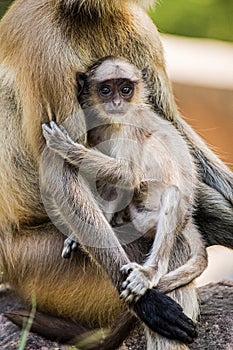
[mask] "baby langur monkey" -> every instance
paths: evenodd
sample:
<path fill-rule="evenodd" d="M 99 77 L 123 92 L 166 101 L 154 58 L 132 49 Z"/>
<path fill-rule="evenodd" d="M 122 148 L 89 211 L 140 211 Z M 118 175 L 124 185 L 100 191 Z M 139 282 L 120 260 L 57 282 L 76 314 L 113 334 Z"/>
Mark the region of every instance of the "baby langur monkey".
<path fill-rule="evenodd" d="M 123 58 L 107 57 L 98 61 L 85 73 L 78 74 L 77 79 L 79 88 L 78 98 L 85 115 L 88 132 L 87 136 L 89 148 L 74 142 L 64 129 L 51 122 L 49 126 L 43 125 L 44 135 L 47 141 L 47 145 L 74 166 L 81 170 L 83 174 L 97 176 L 100 181 L 109 183 L 120 192 L 131 188 L 134 192 L 125 209 L 117 214 L 115 212 L 119 210 L 113 208 L 112 215 L 108 216 L 104 206 L 100 206 L 110 223 L 115 213 L 115 221 L 119 221 L 123 212 L 127 211 L 131 222 L 135 230 L 154 239 L 150 252 L 143 265 L 133 262 L 121 267 L 121 271 L 126 276 L 122 286 L 121 298 L 128 303 L 136 302 L 148 289 L 158 286 L 159 290 L 168 293 L 191 282 L 204 271 L 207 265 L 207 257 L 205 248 L 200 235 L 193 222 L 192 216 L 198 180 L 194 162 L 190 154 L 188 147 L 172 124 L 166 120 L 161 119 L 152 109 L 148 102 L 148 89 L 145 78 L 146 70 L 140 71 L 133 65 Z M 177 242 L 182 245 L 186 251 L 187 258 L 182 266 L 176 266 L 171 261 L 171 256 L 176 257 L 176 249 Z M 75 239 L 72 235 L 66 241 L 63 255 L 68 257 L 75 244 Z M 177 256 L 184 253 L 179 251 Z"/>

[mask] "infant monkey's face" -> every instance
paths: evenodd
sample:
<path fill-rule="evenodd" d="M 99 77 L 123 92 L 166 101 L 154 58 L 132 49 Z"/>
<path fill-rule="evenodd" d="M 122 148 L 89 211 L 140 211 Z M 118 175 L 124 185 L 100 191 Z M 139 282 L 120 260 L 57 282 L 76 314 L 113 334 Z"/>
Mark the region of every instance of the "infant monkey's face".
<path fill-rule="evenodd" d="M 97 91 L 96 89 L 97 98 L 99 98 L 101 107 L 106 114 L 110 114 L 112 117 L 114 114 L 119 115 L 123 115 L 127 112 L 131 102 L 134 96 L 135 83 L 127 79 L 118 78 L 120 79 L 107 80 L 102 82 L 97 85 Z"/>

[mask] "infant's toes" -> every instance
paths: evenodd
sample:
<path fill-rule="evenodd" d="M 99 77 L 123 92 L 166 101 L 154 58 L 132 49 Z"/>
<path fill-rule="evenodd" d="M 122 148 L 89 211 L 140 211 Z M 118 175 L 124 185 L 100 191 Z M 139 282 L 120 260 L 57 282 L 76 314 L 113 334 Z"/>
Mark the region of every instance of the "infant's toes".
<path fill-rule="evenodd" d="M 62 251 L 62 258 L 67 259 L 69 259 L 71 256 L 71 248 L 68 246 L 64 246 L 63 250 Z"/>
<path fill-rule="evenodd" d="M 122 284 L 122 289 L 125 290 L 130 282 L 127 278 Z"/>
<path fill-rule="evenodd" d="M 120 295 L 120 299 L 122 300 L 126 300 L 130 293 L 131 292 L 127 289 L 126 289 L 122 291 Z"/>
<path fill-rule="evenodd" d="M 136 296 L 137 294 L 138 298 L 139 298 L 145 294 L 148 289 L 148 286 L 144 285 L 140 283 L 134 288 L 134 290 L 133 291 Z"/>
<path fill-rule="evenodd" d="M 124 301 L 128 303 L 136 302 L 145 292 L 148 289 L 142 287 L 140 283 L 139 284 L 135 281 L 131 283 L 129 283 L 127 289 L 127 293 L 125 293 L 124 297 Z"/>
<path fill-rule="evenodd" d="M 125 302 L 129 304 L 130 304 L 137 301 L 139 297 L 139 296 L 136 295 L 132 293 L 130 293 L 127 298 L 124 299 Z"/>
<path fill-rule="evenodd" d="M 138 281 L 134 280 L 132 281 L 129 283 L 128 282 L 127 289 L 128 290 L 130 291 L 130 293 L 136 294 L 135 292 L 137 288 L 138 284 Z"/>
<path fill-rule="evenodd" d="M 127 303 L 137 302 L 136 301 L 138 296 L 133 293 L 134 292 L 128 288 L 123 291 L 122 292 L 120 295 L 120 299 Z"/>
<path fill-rule="evenodd" d="M 127 275 L 128 274 L 133 272 L 131 271 L 138 270 L 139 265 L 136 263 L 128 263 L 130 264 L 123 265 L 120 270 L 122 273 Z"/>
<path fill-rule="evenodd" d="M 78 249 L 79 244 L 78 243 L 74 241 L 72 244 L 71 249 L 73 252 L 76 252 Z"/>
<path fill-rule="evenodd" d="M 128 275 L 132 270 L 132 268 L 130 264 L 122 266 L 120 270 L 124 275 Z"/>

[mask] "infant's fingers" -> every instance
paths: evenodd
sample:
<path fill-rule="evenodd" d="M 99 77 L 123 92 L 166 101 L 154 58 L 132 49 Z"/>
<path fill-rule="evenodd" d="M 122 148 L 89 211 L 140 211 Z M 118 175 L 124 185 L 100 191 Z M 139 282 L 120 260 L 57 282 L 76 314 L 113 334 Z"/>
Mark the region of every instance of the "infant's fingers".
<path fill-rule="evenodd" d="M 50 124 L 51 129 L 55 129 L 59 127 L 57 125 L 54 121 L 50 121 L 49 125 Z"/>
<path fill-rule="evenodd" d="M 49 134 L 50 135 L 52 130 L 51 129 L 49 125 L 47 124 L 42 124 L 42 129 L 44 134 Z"/>
<path fill-rule="evenodd" d="M 67 136 L 68 134 L 67 130 L 65 129 L 66 128 L 61 125 L 59 125 L 60 130 Z"/>
<path fill-rule="evenodd" d="M 59 135 L 63 135 L 63 131 L 61 130 L 60 126 L 59 126 L 53 121 L 51 121 L 50 124 L 50 126 L 54 134 Z"/>

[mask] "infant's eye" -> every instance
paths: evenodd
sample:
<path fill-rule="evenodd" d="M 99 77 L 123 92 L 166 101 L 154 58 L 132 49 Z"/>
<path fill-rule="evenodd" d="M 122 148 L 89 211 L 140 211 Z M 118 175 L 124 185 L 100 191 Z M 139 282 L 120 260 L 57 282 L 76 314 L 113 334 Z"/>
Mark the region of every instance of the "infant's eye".
<path fill-rule="evenodd" d="M 124 86 L 126 87 L 121 88 L 121 92 L 123 95 L 127 95 L 126 96 L 131 94 L 133 90 L 133 88 L 129 86 Z"/>
<path fill-rule="evenodd" d="M 111 90 L 110 87 L 106 86 L 101 86 L 100 88 L 100 92 L 101 94 L 106 96 L 111 94 Z"/>

